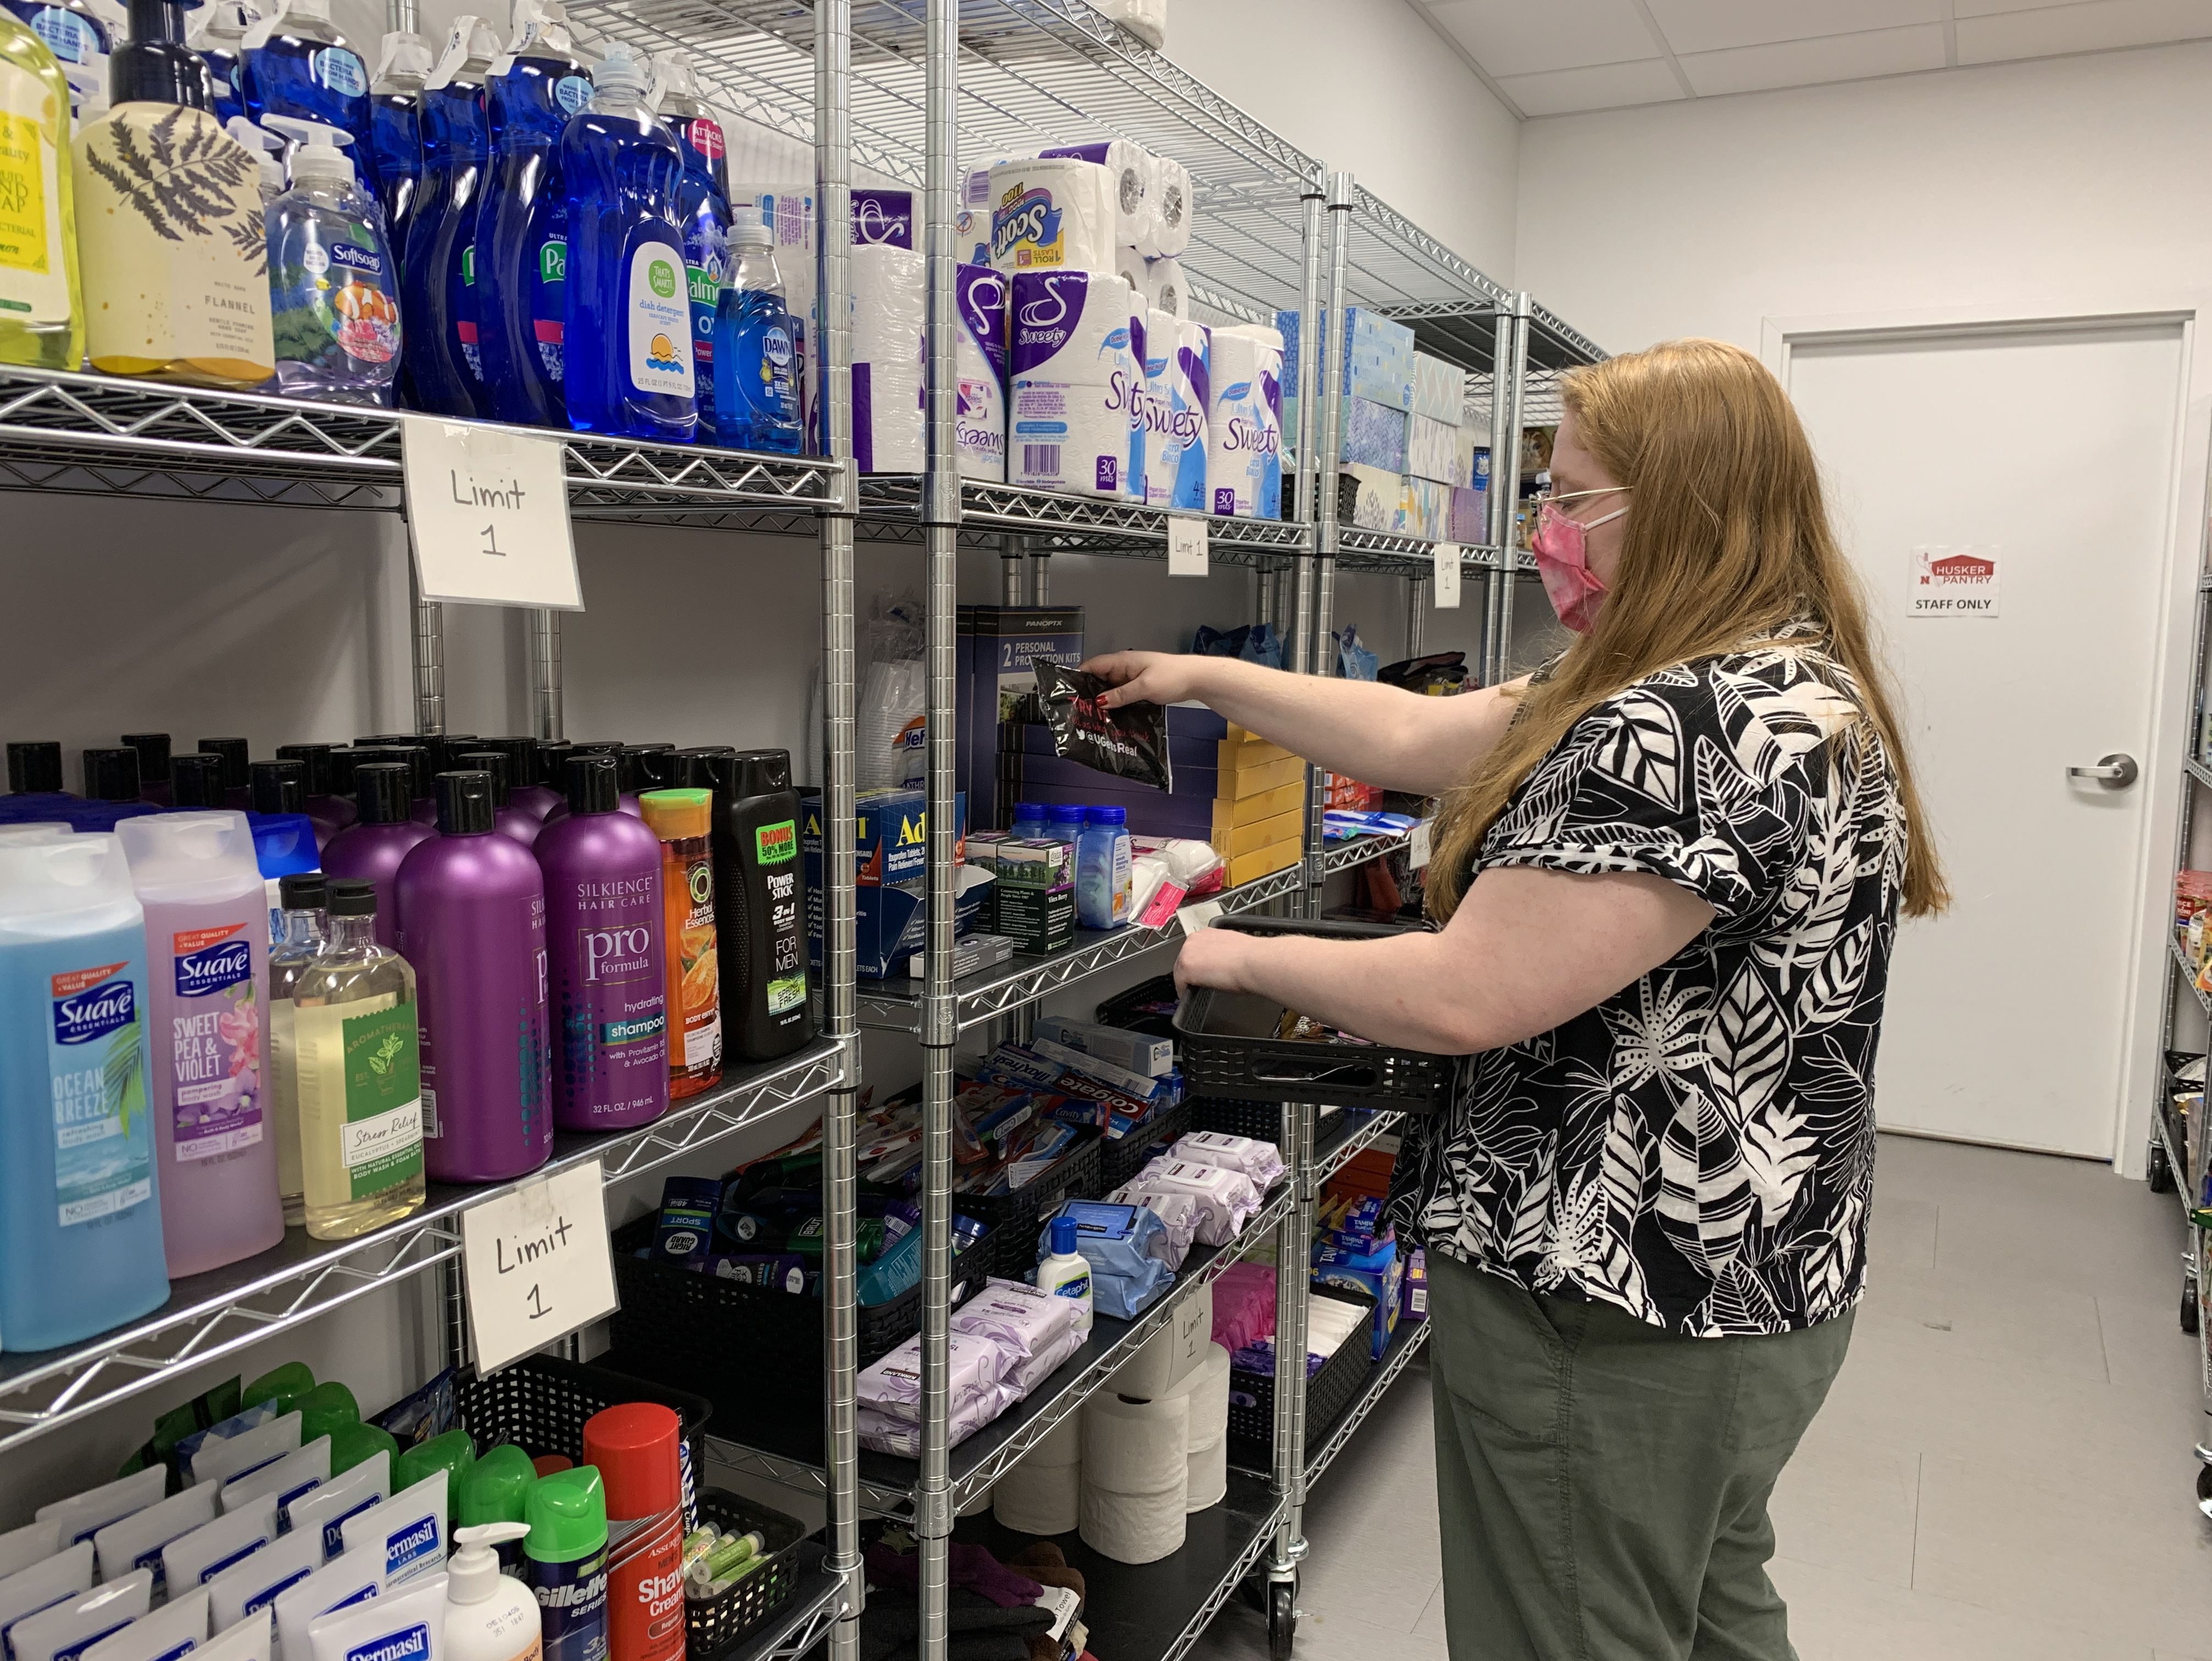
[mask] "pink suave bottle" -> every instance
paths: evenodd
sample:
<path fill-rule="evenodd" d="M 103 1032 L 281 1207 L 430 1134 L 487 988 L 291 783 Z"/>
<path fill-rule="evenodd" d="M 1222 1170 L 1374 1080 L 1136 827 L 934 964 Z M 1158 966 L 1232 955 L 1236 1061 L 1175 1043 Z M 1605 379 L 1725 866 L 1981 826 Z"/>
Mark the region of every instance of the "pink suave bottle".
<path fill-rule="evenodd" d="M 274 1127 L 266 1116 L 263 1081 L 268 991 L 266 896 L 247 820 L 242 812 L 175 811 L 120 821 L 134 828 L 120 838 L 146 921 L 152 1113 L 167 1262 L 172 1279 L 210 1270 L 275 1246 L 283 1237 Z"/>

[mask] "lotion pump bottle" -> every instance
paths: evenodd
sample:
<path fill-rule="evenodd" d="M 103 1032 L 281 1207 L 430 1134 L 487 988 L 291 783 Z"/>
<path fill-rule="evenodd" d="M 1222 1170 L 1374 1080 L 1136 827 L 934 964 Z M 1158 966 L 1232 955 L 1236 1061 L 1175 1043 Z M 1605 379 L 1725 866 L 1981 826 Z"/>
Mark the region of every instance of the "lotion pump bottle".
<path fill-rule="evenodd" d="M 502 1573 L 496 1547 L 522 1539 L 531 1532 L 527 1523 L 499 1522 L 460 1528 L 453 1536 L 459 1548 L 447 1566 L 447 1609 L 442 1634 L 446 1661 L 538 1661 L 542 1652 L 540 1607 L 530 1589 L 517 1579 Z"/>

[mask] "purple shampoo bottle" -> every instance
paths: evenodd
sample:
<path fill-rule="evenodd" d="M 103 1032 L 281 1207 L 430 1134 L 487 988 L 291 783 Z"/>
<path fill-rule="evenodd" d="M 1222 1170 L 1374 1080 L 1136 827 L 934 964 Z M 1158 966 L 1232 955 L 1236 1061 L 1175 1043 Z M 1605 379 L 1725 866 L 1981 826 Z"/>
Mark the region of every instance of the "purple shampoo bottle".
<path fill-rule="evenodd" d="M 426 1169 L 436 1182 L 484 1182 L 512 1179 L 542 1166 L 552 1152 L 545 891 L 538 862 L 527 848 L 495 830 L 490 774 L 481 771 L 445 772 L 437 775 L 438 834 L 409 852 L 398 872 L 398 949 L 416 970 Z"/>
<path fill-rule="evenodd" d="M 619 810 L 618 765 L 612 756 L 588 755 L 566 761 L 569 813 L 545 827 L 534 849 L 546 886 L 554 1024 L 556 1124 L 564 1129 L 601 1131 L 634 1127 L 658 1118 L 668 1108 L 666 988 L 660 842 L 641 821 Z"/>
<path fill-rule="evenodd" d="M 508 754 L 500 750 L 476 749 L 456 756 L 454 765 L 458 769 L 486 772 L 490 775 L 495 831 L 514 839 L 526 848 L 537 841 L 542 821 L 536 816 L 512 804 L 509 781 L 512 764 Z"/>
<path fill-rule="evenodd" d="M 357 821 L 336 834 L 321 852 L 323 868 L 327 877 L 365 878 L 376 883 L 375 935 L 380 944 L 396 950 L 397 921 L 396 876 L 401 863 L 413 848 L 437 834 L 433 827 L 415 821 L 411 815 L 412 764 L 405 762 L 377 762 L 359 764 L 355 772 Z"/>

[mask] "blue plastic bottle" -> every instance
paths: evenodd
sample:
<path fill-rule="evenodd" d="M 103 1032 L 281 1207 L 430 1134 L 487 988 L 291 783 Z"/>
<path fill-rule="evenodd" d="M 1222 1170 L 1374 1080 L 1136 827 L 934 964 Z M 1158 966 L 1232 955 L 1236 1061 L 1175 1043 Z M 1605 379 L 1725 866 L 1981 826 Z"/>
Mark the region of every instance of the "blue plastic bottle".
<path fill-rule="evenodd" d="M 354 161 L 337 146 L 349 136 L 319 124 L 272 113 L 268 124 L 294 143 L 293 187 L 264 208 L 278 387 L 287 396 L 375 407 L 392 406 L 401 350 L 398 282 L 392 251 L 375 202 L 356 180 Z"/>
<path fill-rule="evenodd" d="M 275 16 L 254 26 L 244 39 L 241 88 L 247 117 L 265 127 L 272 115 L 316 122 L 355 136 L 370 131 L 368 65 L 331 21 L 329 0 L 283 0 Z M 362 177 L 373 195 L 375 185 L 372 157 L 362 156 Z"/>
<path fill-rule="evenodd" d="M 786 306 L 771 233 L 754 208 L 737 209 L 729 238 L 733 265 L 723 284 L 715 329 L 712 399 L 716 408 L 716 441 L 728 447 L 794 455 L 800 450 L 804 433 L 799 413 L 796 336 Z"/>
<path fill-rule="evenodd" d="M 75 835 L 52 843 L 0 846 L 0 1349 L 27 1352 L 76 1342 L 150 1312 L 168 1297 L 148 1089 L 146 924 L 120 845 L 112 835 Z"/>
<path fill-rule="evenodd" d="M 210 0 L 196 12 L 187 42 L 206 67 L 210 111 L 228 127 L 230 118 L 246 115 L 242 94 L 244 39 L 261 16 L 257 8 L 243 0 Z"/>
<path fill-rule="evenodd" d="M 771 448 L 736 438 L 717 440 L 717 400 L 713 394 L 716 326 L 720 301 L 732 255 L 729 239 L 732 219 L 726 176 L 726 142 L 721 128 L 702 100 L 687 52 L 671 50 L 653 54 L 655 110 L 678 138 L 684 161 L 684 176 L 678 189 L 679 218 L 683 227 L 692 327 L 691 344 L 699 404 L 698 440 L 746 448 Z"/>
<path fill-rule="evenodd" d="M 489 413 L 483 396 L 476 306 L 471 294 L 477 202 L 489 162 L 489 137 L 483 93 L 483 79 L 498 51 L 491 29 L 480 18 L 465 14 L 455 19 L 438 66 L 426 82 L 421 111 L 422 169 L 403 263 L 404 391 L 415 409 L 465 419 Z"/>
<path fill-rule="evenodd" d="M 1085 929 L 1109 930 L 1127 924 L 1132 895 L 1131 845 L 1126 825 L 1126 810 L 1121 808 L 1095 807 L 1086 809 L 1085 826 L 1077 841 L 1075 890 L 1078 924 Z"/>
<path fill-rule="evenodd" d="M 1044 840 L 1048 835 L 1048 820 L 1046 807 L 1031 802 L 1018 803 L 1008 832 L 1009 835 L 1018 840 Z"/>
<path fill-rule="evenodd" d="M 568 418 L 562 391 L 568 228 L 567 203 L 558 167 L 561 135 L 568 121 L 590 104 L 592 85 L 570 41 L 565 13 L 556 0 L 517 0 L 514 41 L 486 79 L 486 100 L 493 155 L 476 231 L 477 324 L 490 413 L 503 421 L 567 428 Z"/>
<path fill-rule="evenodd" d="M 594 103 L 568 123 L 562 135 L 560 165 L 567 197 L 569 230 L 565 312 L 565 386 L 570 425 L 578 430 L 669 442 L 690 442 L 698 425 L 682 228 L 676 215 L 683 167 L 678 142 L 650 108 L 646 69 L 626 43 L 617 42 L 593 71 Z"/>
<path fill-rule="evenodd" d="M 76 128 L 94 118 L 108 106 L 108 58 L 116 37 L 110 27 L 85 0 L 0 0 L 0 5 L 27 24 L 53 55 L 70 88 L 72 122 Z"/>
<path fill-rule="evenodd" d="M 383 36 L 379 65 L 370 92 L 370 146 L 374 157 L 374 194 L 384 215 L 386 233 L 396 257 L 404 250 L 413 222 L 415 201 L 422 168 L 420 112 L 424 81 L 435 64 L 428 44 L 417 33 L 394 30 Z"/>

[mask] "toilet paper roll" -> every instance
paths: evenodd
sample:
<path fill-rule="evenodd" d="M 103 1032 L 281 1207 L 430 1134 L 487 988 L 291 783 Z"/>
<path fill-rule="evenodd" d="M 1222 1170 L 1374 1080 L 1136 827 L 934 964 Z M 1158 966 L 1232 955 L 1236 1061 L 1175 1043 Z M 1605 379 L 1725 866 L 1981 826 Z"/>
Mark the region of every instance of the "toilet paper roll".
<path fill-rule="evenodd" d="M 1012 483 L 1129 500 L 1143 500 L 1143 369 L 1134 353 L 1139 334 L 1129 285 L 1111 274 L 1063 270 L 1016 272 L 1011 285 L 1011 398 L 1007 477 Z"/>
<path fill-rule="evenodd" d="M 1184 1382 L 1188 1404 L 1187 1447 L 1194 1455 L 1225 1441 L 1230 1402 L 1231 1355 L 1224 1346 L 1209 1342 L 1206 1353 Z"/>
<path fill-rule="evenodd" d="M 991 167 L 988 189 L 990 219 L 990 264 L 1007 273 L 1043 269 L 1109 273 L 1115 271 L 1119 248 L 1128 239 L 1116 233 L 1121 222 L 1111 173 L 1101 164 L 1072 156 L 1001 162 Z"/>
<path fill-rule="evenodd" d="M 963 1518 L 975 1515 L 994 1508 L 997 1486 L 994 1482 L 957 1509 L 956 1516 Z"/>
<path fill-rule="evenodd" d="M 854 246 L 850 258 L 853 288 L 852 348 L 852 403 L 854 453 L 861 472 L 921 472 L 927 464 L 923 414 L 925 361 L 926 258 L 922 253 L 887 246 Z"/>
<path fill-rule="evenodd" d="M 1170 257 L 1146 260 L 1142 289 L 1148 306 L 1164 312 L 1180 320 L 1190 317 L 1186 277 L 1179 259 Z"/>
<path fill-rule="evenodd" d="M 1096 1397 L 1085 1407 L 1083 1461 L 1086 1485 L 1123 1494 L 1150 1494 L 1180 1484 L 1188 1455 L 1188 1397 L 1181 1395 L 1145 1401 L 1109 1393 Z"/>
<path fill-rule="evenodd" d="M 1209 330 L 1201 324 L 1177 319 L 1164 311 L 1151 310 L 1146 321 L 1146 499 L 1149 507 L 1202 512 L 1206 506 L 1206 406 L 1209 384 Z"/>
<path fill-rule="evenodd" d="M 1145 236 L 1138 241 L 1139 251 L 1149 258 L 1177 258 L 1188 250 L 1191 231 L 1192 192 L 1190 178 L 1182 164 L 1164 157 L 1155 157 L 1146 196 L 1150 207 Z"/>
<path fill-rule="evenodd" d="M 1150 190 L 1154 173 L 1153 158 L 1134 142 L 1115 140 L 1075 146 L 1055 147 L 1039 151 L 1039 159 L 1079 159 L 1103 167 L 1109 176 L 1115 218 L 1116 243 L 1133 249 L 1152 236 Z"/>
<path fill-rule="evenodd" d="M 1018 1531 L 1035 1535 L 1061 1535 L 1077 1527 L 1082 1486 L 1080 1464 L 1036 1467 L 1031 1456 L 1001 1476 L 994 1488 L 994 1511 L 999 1524 Z"/>
<path fill-rule="evenodd" d="M 1185 1507 L 1186 1514 L 1194 1513 L 1220 1502 L 1225 1497 L 1228 1462 L 1228 1446 L 1225 1436 L 1209 1447 L 1192 1452 L 1188 1459 Z"/>
<path fill-rule="evenodd" d="M 1211 334 L 1211 383 L 1208 411 L 1207 502 L 1214 515 L 1274 519 L 1280 517 L 1282 337 L 1274 329 L 1262 325 L 1215 328 Z"/>
<path fill-rule="evenodd" d="M 1079 1529 L 1084 1543 L 1106 1557 L 1131 1565 L 1155 1561 L 1179 1549 L 1185 1540 L 1188 1470 L 1179 1465 L 1177 1479 L 1170 1488 L 1148 1494 L 1122 1494 L 1084 1483 L 1079 1507 Z"/>
<path fill-rule="evenodd" d="M 960 326 L 956 360 L 957 382 L 955 442 L 960 476 L 1000 483 L 1006 480 L 1007 403 L 1006 278 L 991 267 L 962 264 L 956 268 L 955 300 Z"/>
<path fill-rule="evenodd" d="M 1147 290 L 1146 261 L 1133 247 L 1123 247 L 1117 251 L 1115 271 L 1129 285 L 1142 304 L 1142 297 Z"/>
<path fill-rule="evenodd" d="M 1080 1465 L 1082 1446 L 1082 1415 L 1079 1410 L 1069 1414 L 1023 1458 L 1022 1464 L 1042 1467 L 1066 1467 Z"/>

